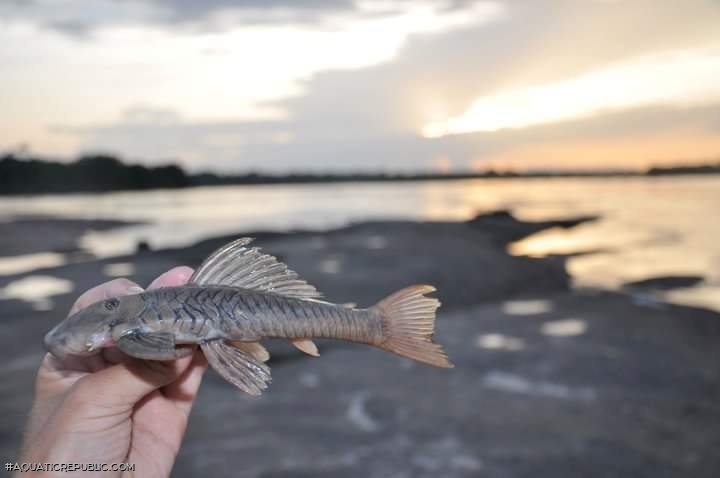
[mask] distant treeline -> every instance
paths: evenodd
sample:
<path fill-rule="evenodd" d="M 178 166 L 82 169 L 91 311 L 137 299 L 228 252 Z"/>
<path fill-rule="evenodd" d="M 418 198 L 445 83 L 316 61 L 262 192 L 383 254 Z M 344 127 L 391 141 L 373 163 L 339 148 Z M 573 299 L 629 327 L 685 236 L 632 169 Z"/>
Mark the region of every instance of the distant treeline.
<path fill-rule="evenodd" d="M 648 170 L 646 174 L 650 176 L 667 175 L 705 174 L 720 174 L 720 162 L 716 164 L 694 165 L 670 167 L 655 167 Z"/>
<path fill-rule="evenodd" d="M 115 157 L 101 155 L 83 157 L 72 163 L 63 163 L 34 159 L 19 159 L 11 154 L 0 158 L 0 194 L 108 191 L 113 190 L 129 190 L 185 187 L 190 185 L 190 180 L 184 171 L 176 165 L 170 165 L 151 168 L 139 165 L 126 165 Z"/>
<path fill-rule="evenodd" d="M 220 175 L 212 173 L 189 174 L 177 165 L 168 165 L 153 167 L 126 164 L 116 157 L 105 155 L 84 156 L 73 162 L 63 163 L 34 158 L 18 157 L 12 154 L 0 156 L 0 194 L 26 194 L 72 192 L 88 192 L 169 188 L 179 188 L 196 186 L 235 185 L 374 181 L 408 181 L 489 178 L 556 177 L 595 177 L 686 174 L 720 174 L 720 164 L 651 169 L 645 173 L 626 171 L 604 171 L 586 172 L 549 171 L 525 173 L 505 172 L 492 172 L 443 174 L 439 173 L 405 174 L 365 173 L 331 174 L 298 174 L 276 175 L 250 173 L 239 175 Z"/>

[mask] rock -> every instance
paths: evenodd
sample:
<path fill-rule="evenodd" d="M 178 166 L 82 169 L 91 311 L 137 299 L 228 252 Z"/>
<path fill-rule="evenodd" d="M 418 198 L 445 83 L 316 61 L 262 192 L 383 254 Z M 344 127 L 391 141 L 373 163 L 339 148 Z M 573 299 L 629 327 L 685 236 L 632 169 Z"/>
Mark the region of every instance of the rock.
<path fill-rule="evenodd" d="M 680 288 L 692 287 L 704 281 L 703 276 L 697 276 L 690 275 L 686 276 L 662 276 L 625 283 L 622 288 L 629 289 L 638 289 L 664 291 Z"/>
<path fill-rule="evenodd" d="M 557 227 L 565 229 L 574 227 L 584 223 L 597 220 L 597 216 L 582 216 L 574 218 L 534 222 L 518 221 L 507 209 L 478 215 L 466 223 L 473 227 L 480 228 L 486 232 L 492 234 L 493 239 L 500 244 L 508 244 L 534 233 L 546 229 Z"/>
<path fill-rule="evenodd" d="M 152 250 L 150 245 L 148 241 L 142 240 L 141 240 L 137 242 L 136 249 L 136 253 L 143 253 L 148 252 Z"/>
<path fill-rule="evenodd" d="M 720 398 L 720 353 L 716 345 L 720 337 L 720 314 L 672 305 L 662 311 L 635 306 L 626 295 L 607 293 L 585 296 L 570 292 L 542 296 L 550 305 L 544 312 L 530 316 L 505 314 L 502 302 L 440 312 L 435 339 L 444 345 L 457 368 L 450 370 L 432 368 L 361 345 L 328 349 L 321 347 L 321 357 L 271 363 L 274 384 L 259 400 L 243 396 L 210 372 L 191 417 L 187 439 L 174 470 L 175 477 L 238 475 L 251 477 L 294 476 L 341 476 L 345 477 L 404 476 L 424 478 L 486 476 L 491 477 L 526 476 L 553 478 L 588 476 L 671 476 L 716 477 L 720 464 L 715 445 L 720 439 L 720 409 L 714 405 Z M 543 334 L 543 324 L 571 318 L 587 325 L 582 334 L 564 337 Z M 524 345 L 521 349 L 482 348 L 476 337 L 491 333 L 521 340 Z"/>
<path fill-rule="evenodd" d="M 73 281 L 74 292 L 53 297 L 53 310 L 39 312 L 21 300 L 1 300 L 0 355 L 4 394 L 0 392 L 0 453 L 15 457 L 31 401 L 34 376 L 42 356 L 41 337 L 64 316 L 77 294 L 106 279 L 101 271 L 109 263 L 131 263 L 136 273 L 131 278 L 144 286 L 162 272 L 178 264 L 198 265 L 214 248 L 240 235 L 254 235 L 259 246 L 280 257 L 334 301 L 369 305 L 397 289 L 420 281 L 435 284 L 442 302 L 435 335 L 457 367 L 451 370 L 427 367 L 370 347 L 336 341 L 318 341 L 320 358 L 305 357 L 283 340 L 267 341 L 274 383 L 259 399 L 242 394 L 211 371 L 207 374 L 190 420 L 188 433 L 172 475 L 176 477 L 238 475 L 252 477 L 326 476 L 361 477 L 400 476 L 426 478 L 531 476 L 535 478 L 590 476 L 717 477 L 720 473 L 720 459 L 716 444 L 720 442 L 720 347 L 720 313 L 666 304 L 656 308 L 636 304 L 627 295 L 593 291 L 570 291 L 562 257 L 535 259 L 507 255 L 506 242 L 537 231 L 540 226 L 499 215 L 470 223 L 371 222 L 327 232 L 241 234 L 205 241 L 191 247 L 65 265 L 43 270 L 42 274 Z M 0 277 L 0 288 L 25 276 Z"/>
<path fill-rule="evenodd" d="M 23 255 L 42 252 L 78 252 L 78 240 L 87 232 L 91 230 L 105 230 L 135 224 L 130 222 L 107 220 L 63 219 L 41 216 L 23 216 L 8 222 L 0 222 L 0 250 L 3 256 Z"/>

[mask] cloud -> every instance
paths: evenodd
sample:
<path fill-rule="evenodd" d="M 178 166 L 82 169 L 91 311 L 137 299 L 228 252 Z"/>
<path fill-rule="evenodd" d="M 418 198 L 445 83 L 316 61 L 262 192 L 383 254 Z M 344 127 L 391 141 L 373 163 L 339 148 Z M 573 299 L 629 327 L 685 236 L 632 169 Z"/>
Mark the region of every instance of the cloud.
<path fill-rule="evenodd" d="M 262 12 L 272 20 L 274 14 L 288 20 L 295 19 L 307 20 L 317 19 L 320 14 L 346 12 L 355 10 L 355 3 L 351 0 L 217 0 L 144 0 L 144 3 L 154 5 L 166 12 L 165 18 L 170 21 L 187 22 L 192 22 L 198 19 L 207 19 L 219 13 L 236 12 L 243 13 Z M 260 16 L 253 20 L 261 20 Z"/>
<path fill-rule="evenodd" d="M 720 84 L 717 80 L 720 75 L 720 46 L 708 49 L 695 49 L 681 53 L 676 51 L 644 56 L 625 63 L 617 63 L 609 67 L 599 67 L 589 73 L 554 83 L 506 91 L 482 97 L 475 101 L 465 113 L 459 117 L 442 119 L 423 126 L 423 135 L 435 137 L 453 133 L 477 131 L 489 131 L 590 116 L 600 112 L 624 108 L 628 109 L 657 104 L 687 106 L 720 101 Z"/>
<path fill-rule="evenodd" d="M 710 142 L 710 138 L 720 138 L 720 104 L 712 106 L 689 108 L 652 107 L 605 114 L 577 121 L 569 121 L 511 130 L 456 135 L 433 139 L 401 132 L 340 138 L 296 136 L 291 121 L 194 123 L 181 121 L 165 124 L 128 122 L 72 131 L 86 137 L 86 149 L 120 151 L 133 158 L 161 160 L 180 158 L 185 166 L 195 170 L 244 171 L 248 170 L 281 171 L 326 171 L 363 170 L 420 171 L 435 168 L 440 161 L 459 171 L 485 166 L 550 167 L 553 153 L 574 154 L 574 161 L 564 162 L 563 167 L 585 168 L 646 166 L 654 161 L 663 163 L 710 157 L 720 153 L 720 140 Z M 602 159 L 600 152 L 583 161 L 581 145 L 604 152 L 614 151 L 615 157 Z M 629 148 L 631 154 L 622 155 L 623 147 Z M 678 148 L 667 148 L 676 143 Z"/>
<path fill-rule="evenodd" d="M 61 33 L 71 37 L 75 37 L 79 39 L 86 39 L 92 31 L 92 25 L 81 21 L 75 20 L 68 19 L 64 20 L 61 20 L 49 22 L 46 26 L 50 29 Z"/>
<path fill-rule="evenodd" d="M 399 52 L 394 61 L 359 70 L 328 71 L 315 75 L 304 86 L 307 94 L 282 102 L 292 117 L 313 119 L 307 122 L 333 136 L 378 129 L 418 131 L 429 121 L 462 114 L 476 98 L 513 87 L 548 83 L 589 72 L 608 64 L 664 50 L 690 48 L 718 42 L 716 27 L 720 22 L 720 7 L 703 2 L 678 3 L 672 6 L 651 1 L 587 3 L 577 2 L 549 1 L 545 2 L 513 2 L 501 20 L 479 26 L 475 25 L 457 29 L 440 35 L 417 35 Z"/>
<path fill-rule="evenodd" d="M 14 0 L 0 3 L 0 18 L 6 21 L 18 21 L 25 22 L 77 38 L 86 38 L 88 34 L 102 28 L 117 26 L 137 26 L 178 27 L 202 32 L 226 30 L 241 25 L 288 25 L 330 23 L 336 18 L 367 17 L 397 13 L 421 2 L 407 0 L 388 3 L 346 0 L 133 0 L 119 2 L 114 0 L 40 0 L 26 1 Z M 465 2 L 448 2 L 445 9 L 464 8 Z M 424 3 L 439 3 L 428 1 Z"/>
<path fill-rule="evenodd" d="M 720 7 L 716 2 L 696 0 L 669 2 L 642 0 L 628 2 L 549 0 L 544 2 L 504 1 L 504 14 L 490 22 L 480 21 L 443 30 L 412 35 L 392 59 L 371 66 L 323 71 L 305 79 L 298 95 L 262 105 L 285 111 L 285 119 L 270 121 L 197 121 L 183 118 L 182 109 L 169 103 L 166 111 L 133 111 L 115 123 L 62 130 L 81 138 L 83 149 L 109 149 L 134 158 L 180 158 L 192 169 L 241 170 L 342 170 L 365 169 L 420 170 L 441 163 L 460 169 L 498 162 L 523 163 L 537 147 L 546 159 L 561 149 L 569 157 L 574 150 L 578 166 L 585 160 L 577 154 L 581 144 L 591 148 L 600 144 L 626 145 L 633 154 L 623 159 L 628 166 L 641 164 L 662 135 L 665 147 L 674 137 L 686 147 L 688 157 L 703 155 L 716 146 L 705 139 L 718 133 L 720 105 L 679 108 L 657 104 L 603 112 L 590 117 L 485 133 L 472 133 L 424 140 L 418 134 L 428 121 L 461 115 L 477 98 L 505 90 L 564 81 L 614 64 L 661 52 L 694 49 L 718 44 L 717 27 L 720 22 Z M 224 2 L 211 2 L 206 13 L 194 12 L 199 19 L 224 11 Z M 200 7 L 189 1 L 172 3 L 184 13 Z M 447 2 L 447 8 L 467 8 L 465 1 Z M 312 9 L 313 13 L 337 10 L 323 4 Z M 156 2 L 139 3 L 158 14 Z M 208 97 L 221 97 L 221 93 L 209 92 Z M 696 150 L 689 138 L 699 139 Z M 284 3 L 272 3 L 279 12 Z M 593 157 L 585 165 L 601 160 Z"/>
<path fill-rule="evenodd" d="M 126 123 L 133 124 L 147 125 L 148 124 L 175 124 L 180 122 L 181 118 L 177 112 L 168 108 L 154 108 L 142 106 L 137 106 L 125 110 L 122 116 L 122 121 Z"/>

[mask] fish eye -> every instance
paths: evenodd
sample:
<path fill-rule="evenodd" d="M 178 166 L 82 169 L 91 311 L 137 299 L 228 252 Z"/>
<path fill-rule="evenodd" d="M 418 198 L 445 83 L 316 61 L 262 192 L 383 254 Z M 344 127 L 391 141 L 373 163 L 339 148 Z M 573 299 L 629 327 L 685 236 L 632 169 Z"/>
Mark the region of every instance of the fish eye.
<path fill-rule="evenodd" d="M 115 309 L 119 306 L 119 300 L 117 299 L 109 299 L 104 302 L 104 308 L 107 310 L 111 311 Z"/>

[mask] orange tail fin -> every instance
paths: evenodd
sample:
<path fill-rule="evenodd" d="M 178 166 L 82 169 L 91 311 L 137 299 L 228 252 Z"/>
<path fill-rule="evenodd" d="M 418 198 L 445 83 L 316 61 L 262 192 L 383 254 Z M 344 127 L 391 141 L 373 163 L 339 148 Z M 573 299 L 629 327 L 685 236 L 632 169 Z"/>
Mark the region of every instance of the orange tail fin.
<path fill-rule="evenodd" d="M 401 290 L 393 294 L 381 301 L 372 308 L 382 319 L 384 340 L 379 347 L 395 354 L 438 367 L 449 368 L 455 367 L 448 359 L 441 346 L 432 341 L 436 309 L 441 305 L 438 299 L 425 297 L 424 294 L 436 291 L 434 287 L 427 285 L 414 285 Z"/>

